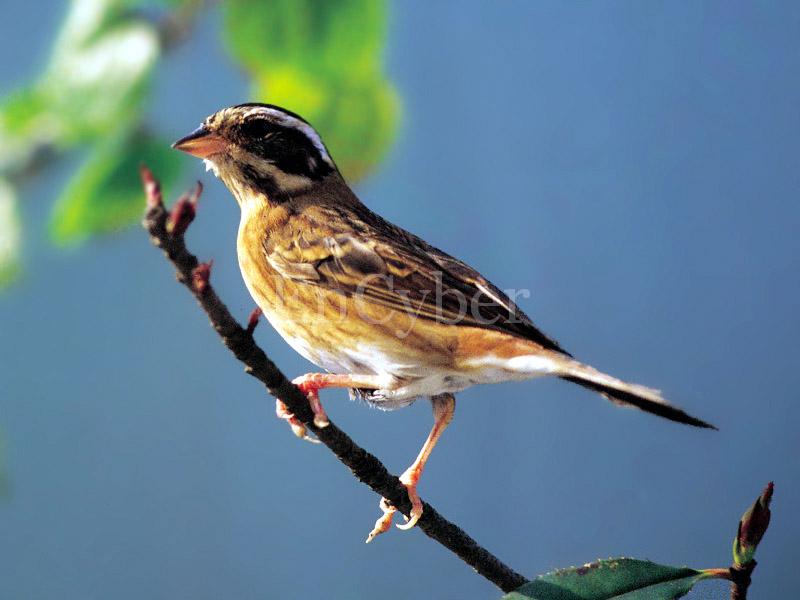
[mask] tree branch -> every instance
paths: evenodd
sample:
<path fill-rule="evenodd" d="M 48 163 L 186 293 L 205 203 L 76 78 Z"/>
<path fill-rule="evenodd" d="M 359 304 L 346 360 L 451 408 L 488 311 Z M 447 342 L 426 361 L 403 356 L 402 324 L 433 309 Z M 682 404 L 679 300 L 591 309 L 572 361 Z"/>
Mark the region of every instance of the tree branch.
<path fill-rule="evenodd" d="M 729 569 L 730 574 L 731 587 L 730 600 L 746 600 L 747 596 L 747 592 L 751 583 L 751 576 L 757 564 L 756 560 L 752 560 L 744 566 L 733 566 Z"/>
<path fill-rule="evenodd" d="M 263 383 L 271 395 L 282 400 L 291 412 L 329 448 L 351 471 L 357 479 L 388 500 L 406 516 L 410 513 L 411 505 L 406 490 L 397 477 L 391 474 L 377 458 L 359 446 L 344 432 L 333 423 L 321 430 L 313 424 L 313 414 L 306 396 L 291 383 L 255 342 L 252 335 L 252 321 L 247 329 L 241 327 L 218 296 L 209 282 L 210 264 L 201 262 L 187 250 L 183 234 L 194 216 L 194 207 L 202 189 L 199 185 L 194 192 L 179 199 L 171 214 L 164 207 L 159 186 L 148 169 L 142 166 L 142 175 L 147 201 L 147 209 L 143 224 L 155 246 L 160 247 L 175 269 L 177 278 L 195 297 L 224 343 L 245 366 L 245 371 Z M 429 503 L 424 503 L 424 512 L 417 526 L 428 536 L 453 552 L 477 572 L 507 593 L 526 583 L 527 579 L 504 564 L 457 526 L 443 517 Z"/>

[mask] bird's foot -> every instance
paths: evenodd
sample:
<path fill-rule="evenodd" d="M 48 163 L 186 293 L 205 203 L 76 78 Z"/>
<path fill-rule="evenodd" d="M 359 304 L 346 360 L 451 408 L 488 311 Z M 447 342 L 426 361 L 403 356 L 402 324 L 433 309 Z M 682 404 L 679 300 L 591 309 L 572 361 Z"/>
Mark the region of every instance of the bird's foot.
<path fill-rule="evenodd" d="M 421 517 L 423 512 L 423 506 L 416 489 L 422 471 L 414 465 L 411 466 L 399 477 L 400 481 L 406 488 L 412 506 L 410 517 L 404 517 L 407 523 L 395 525 L 400 529 L 405 530 L 413 528 Z M 397 510 L 386 498 L 381 498 L 379 506 L 383 514 L 376 522 L 374 527 L 366 539 L 366 543 L 371 542 L 376 536 L 388 531 L 391 526 L 393 516 Z"/>
<path fill-rule="evenodd" d="M 370 543 L 374 538 L 390 529 L 393 516 L 396 510 L 385 498 L 381 498 L 379 505 L 380 508 L 383 513 L 382 516 L 377 519 L 375 525 L 364 543 Z"/>
<path fill-rule="evenodd" d="M 324 375 L 314 374 L 307 374 L 296 378 L 292 382 L 307 396 L 314 415 L 314 425 L 320 429 L 328 426 L 330 422 L 319 398 L 319 391 L 324 385 Z M 294 434 L 301 439 L 315 443 L 320 443 L 317 439 L 309 435 L 306 427 L 288 408 L 281 400 L 276 400 L 276 413 L 278 417 L 287 420 Z"/>
<path fill-rule="evenodd" d="M 328 426 L 330 422 L 319 398 L 319 389 L 326 387 L 325 374 L 315 374 L 313 373 L 300 376 L 291 381 L 307 396 L 314 415 L 314 425 L 319 428 L 324 428 Z"/>
<path fill-rule="evenodd" d="M 307 429 L 304 424 L 291 413 L 286 405 L 279 399 L 276 402 L 276 414 L 279 418 L 287 420 L 294 434 L 298 437 L 306 441 L 313 443 L 319 443 L 319 440 L 309 435 Z"/>
<path fill-rule="evenodd" d="M 319 390 L 326 388 L 353 388 L 376 389 L 385 385 L 385 378 L 372 375 L 354 375 L 323 373 L 309 373 L 296 378 L 292 381 L 307 397 L 314 415 L 313 420 L 314 426 L 318 429 L 324 429 L 331 424 L 319 398 Z M 285 405 L 279 401 L 277 412 L 279 417 L 287 419 L 296 435 L 308 440 L 313 439 L 306 434 L 305 427 L 296 417 L 287 410 Z"/>
<path fill-rule="evenodd" d="M 404 516 L 406 523 L 401 525 L 397 525 L 398 529 L 407 530 L 413 528 L 421 517 L 423 512 L 423 506 L 421 501 L 417 492 L 417 484 L 421 475 L 421 469 L 416 465 L 412 465 L 399 478 L 401 483 L 406 487 L 409 498 L 412 504 L 412 508 L 410 514 L 410 518 Z"/>

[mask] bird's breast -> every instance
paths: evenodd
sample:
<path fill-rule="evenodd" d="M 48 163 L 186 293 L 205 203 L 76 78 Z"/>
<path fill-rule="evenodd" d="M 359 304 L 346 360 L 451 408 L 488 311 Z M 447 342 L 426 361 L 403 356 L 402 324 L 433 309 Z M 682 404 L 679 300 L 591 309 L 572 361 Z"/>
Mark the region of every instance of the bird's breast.
<path fill-rule="evenodd" d="M 428 330 L 429 326 L 415 315 L 374 305 L 363 299 L 305 281 L 286 277 L 270 265 L 264 250 L 265 236 L 264 229 L 258 230 L 252 221 L 243 221 L 239 233 L 237 246 L 239 266 L 247 288 L 268 321 L 293 349 L 310 361 L 331 372 L 390 375 L 402 380 L 421 376 L 420 370 L 439 365 L 446 367 L 452 360 L 455 340 Z"/>

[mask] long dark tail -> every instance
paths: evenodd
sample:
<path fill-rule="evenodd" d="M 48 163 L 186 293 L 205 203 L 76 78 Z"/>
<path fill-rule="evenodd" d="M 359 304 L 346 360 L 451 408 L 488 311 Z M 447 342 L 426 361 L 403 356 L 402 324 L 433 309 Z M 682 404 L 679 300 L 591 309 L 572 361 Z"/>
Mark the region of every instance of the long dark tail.
<path fill-rule="evenodd" d="M 718 429 L 715 426 L 692 416 L 665 401 L 658 391 L 641 385 L 627 383 L 598 371 L 593 368 L 575 361 L 569 360 L 562 371 L 561 378 L 597 392 L 616 404 L 635 407 L 642 410 L 674 421 L 702 428 Z"/>

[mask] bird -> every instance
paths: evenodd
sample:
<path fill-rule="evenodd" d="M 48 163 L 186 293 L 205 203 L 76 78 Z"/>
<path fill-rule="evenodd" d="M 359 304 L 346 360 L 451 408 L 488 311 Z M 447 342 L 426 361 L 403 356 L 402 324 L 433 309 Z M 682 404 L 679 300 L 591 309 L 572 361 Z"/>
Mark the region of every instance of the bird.
<path fill-rule="evenodd" d="M 413 507 L 400 529 L 411 529 L 424 513 L 417 487 L 428 458 L 455 413 L 455 394 L 473 385 L 554 376 L 590 389 L 616 404 L 635 408 L 684 424 L 702 428 L 716 428 L 667 402 L 657 390 L 615 378 L 579 361 L 538 328 L 511 298 L 470 266 L 378 215 L 361 202 L 343 177 L 318 132 L 300 115 L 272 104 L 246 103 L 221 109 L 207 117 L 198 128 L 174 143 L 172 147 L 201 159 L 235 197 L 241 212 L 237 238 L 238 263 L 247 289 L 271 325 L 293 349 L 323 371 L 307 374 L 293 380 L 308 397 L 317 429 L 326 427 L 330 422 L 318 396 L 321 389 L 348 388 L 351 397 L 383 410 L 398 409 L 429 397 L 435 422 L 416 459 L 400 477 Z M 390 528 L 396 508 L 383 497 L 380 502 L 381 515 L 367 538 L 367 543 Z M 288 422 L 296 436 L 313 441 L 305 426 L 277 399 L 276 414 Z"/>

